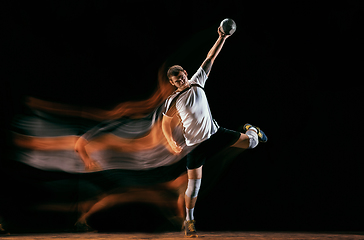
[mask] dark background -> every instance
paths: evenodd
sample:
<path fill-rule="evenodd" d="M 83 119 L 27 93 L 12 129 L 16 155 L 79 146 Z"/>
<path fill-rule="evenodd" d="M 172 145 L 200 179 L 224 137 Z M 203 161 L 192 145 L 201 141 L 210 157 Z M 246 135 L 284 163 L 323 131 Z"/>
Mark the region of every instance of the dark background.
<path fill-rule="evenodd" d="M 1 1 L 1 33 L 3 42 L 1 46 L 1 127 L 2 156 L 6 156 L 9 142 L 7 136 L 12 117 L 23 110 L 23 97 L 28 96 L 65 103 L 106 108 L 127 100 L 144 100 L 156 90 L 158 69 L 166 60 L 168 65 L 181 64 L 192 77 L 217 39 L 217 26 L 226 17 L 234 19 L 237 24 L 237 32 L 227 40 L 211 71 L 206 90 L 214 117 L 221 126 L 234 129 L 247 122 L 261 127 L 269 137 L 269 142 L 250 151 L 246 151 L 237 158 L 214 189 L 199 199 L 195 213 L 200 230 L 363 230 L 363 160 L 360 153 L 362 140 L 362 107 L 363 39 L 362 35 L 364 4 L 359 1 L 342 4 L 309 1 L 247 2 L 228 0 L 218 2 L 203 1 Z"/>

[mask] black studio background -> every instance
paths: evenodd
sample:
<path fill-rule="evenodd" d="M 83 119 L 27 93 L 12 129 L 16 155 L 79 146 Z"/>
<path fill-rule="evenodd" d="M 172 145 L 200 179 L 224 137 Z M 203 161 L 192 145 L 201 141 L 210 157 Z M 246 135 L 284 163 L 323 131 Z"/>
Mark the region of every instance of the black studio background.
<path fill-rule="evenodd" d="M 200 230 L 363 230 L 364 207 L 362 203 L 363 163 L 360 151 L 363 129 L 361 124 L 363 55 L 363 18 L 364 4 L 359 1 L 348 3 L 328 3 L 313 1 L 246 2 L 230 0 L 213 3 L 209 1 L 22 1 L 1 1 L 1 33 L 3 42 L 1 46 L 1 164 L 6 159 L 10 143 L 8 131 L 13 116 L 23 111 L 23 96 L 32 96 L 47 100 L 71 104 L 107 108 L 123 101 L 147 99 L 156 88 L 158 68 L 165 62 L 184 66 L 190 76 L 196 71 L 217 38 L 217 28 L 221 20 L 229 16 L 237 22 L 237 31 L 226 42 L 212 69 L 206 88 L 213 115 L 221 126 L 234 129 L 247 122 L 261 127 L 269 137 L 268 143 L 240 155 L 212 191 L 199 199 L 195 213 Z M 6 184 L 6 179 L 1 179 L 1 185 Z"/>

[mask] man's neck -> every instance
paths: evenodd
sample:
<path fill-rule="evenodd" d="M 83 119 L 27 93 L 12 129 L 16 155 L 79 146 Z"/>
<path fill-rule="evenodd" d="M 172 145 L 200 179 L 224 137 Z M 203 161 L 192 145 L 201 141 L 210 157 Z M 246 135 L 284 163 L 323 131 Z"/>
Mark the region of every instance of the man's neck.
<path fill-rule="evenodd" d="M 181 91 L 185 90 L 185 89 L 190 87 L 190 83 L 188 82 L 186 82 L 188 83 L 183 86 L 177 89 L 177 92 L 181 92 Z"/>

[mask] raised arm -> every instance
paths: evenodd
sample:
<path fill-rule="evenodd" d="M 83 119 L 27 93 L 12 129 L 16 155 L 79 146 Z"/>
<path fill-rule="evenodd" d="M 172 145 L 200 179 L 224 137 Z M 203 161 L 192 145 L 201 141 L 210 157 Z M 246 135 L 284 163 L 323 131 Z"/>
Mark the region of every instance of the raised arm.
<path fill-rule="evenodd" d="M 218 30 L 219 37 L 213 46 L 210 50 L 206 58 L 202 64 L 201 67 L 205 72 L 207 76 L 209 75 L 212 65 L 214 62 L 214 61 L 221 50 L 225 42 L 226 38 L 227 38 L 231 35 L 226 35 L 221 29 L 221 27 L 219 27 Z"/>

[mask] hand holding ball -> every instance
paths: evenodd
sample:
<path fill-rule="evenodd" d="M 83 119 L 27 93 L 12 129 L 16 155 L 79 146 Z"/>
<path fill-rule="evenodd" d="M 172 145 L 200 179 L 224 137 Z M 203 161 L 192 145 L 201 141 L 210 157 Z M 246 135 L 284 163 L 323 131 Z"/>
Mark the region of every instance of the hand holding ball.
<path fill-rule="evenodd" d="M 236 24 L 232 19 L 228 18 L 224 19 L 220 24 L 221 30 L 227 35 L 232 35 L 236 30 Z"/>

